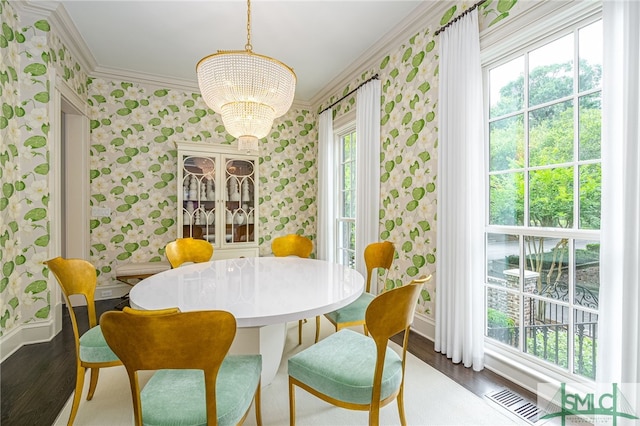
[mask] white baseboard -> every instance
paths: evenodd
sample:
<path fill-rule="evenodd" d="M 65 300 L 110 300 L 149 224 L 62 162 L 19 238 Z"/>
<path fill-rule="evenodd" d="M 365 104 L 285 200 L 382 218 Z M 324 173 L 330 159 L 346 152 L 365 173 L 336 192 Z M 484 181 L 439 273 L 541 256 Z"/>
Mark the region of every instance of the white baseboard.
<path fill-rule="evenodd" d="M 515 361 L 501 356 L 495 353 L 485 353 L 485 368 L 536 394 L 537 384 L 543 381 L 541 377 L 536 374 L 533 370 L 526 369 Z"/>
<path fill-rule="evenodd" d="M 37 343 L 48 342 L 60 332 L 62 328 L 62 315 L 63 309 L 67 309 L 63 303 L 59 302 L 52 307 L 52 314 L 49 319 L 40 322 L 20 325 L 15 328 L 0 338 L 0 362 L 2 362 L 18 350 L 24 345 Z M 120 283 L 116 283 L 108 285 L 98 286 L 95 295 L 95 300 L 102 300 L 119 298 L 127 294 L 130 290 L 131 286 Z M 76 306 L 83 306 L 87 304 L 83 296 L 71 296 L 71 302 Z"/>
<path fill-rule="evenodd" d="M 114 284 L 103 285 L 97 286 L 95 294 L 95 300 L 102 300 L 118 298 L 122 297 L 128 294 L 132 287 L 132 286 L 126 284 L 120 283 L 112 283 Z"/>
<path fill-rule="evenodd" d="M 512 357 L 508 357 L 498 351 L 493 349 L 491 345 L 485 345 L 485 368 L 530 391 L 535 393 L 539 383 L 557 383 L 571 381 L 570 377 L 550 373 L 547 375 L 540 373 L 539 369 L 534 368 L 533 362 L 520 361 Z M 411 330 L 431 341 L 435 341 L 435 322 L 430 318 L 420 314 L 415 314 L 414 320 Z"/>
<path fill-rule="evenodd" d="M 94 298 L 96 300 L 102 300 L 115 299 L 120 298 L 128 294 L 132 287 L 132 286 L 126 284 L 120 283 L 112 283 L 114 284 L 101 285 L 97 286 L 95 291 Z M 73 295 L 71 298 L 71 302 L 73 306 L 86 306 L 86 301 L 84 296 L 77 295 Z"/>
<path fill-rule="evenodd" d="M 431 341 L 435 341 L 435 324 L 433 320 L 424 315 L 417 313 L 414 317 L 414 321 L 412 325 L 411 330 L 424 337 Z"/>
<path fill-rule="evenodd" d="M 61 330 L 62 308 L 62 303 L 53 306 L 52 314 L 48 320 L 35 323 L 24 324 L 15 328 L 1 338 L 0 345 L 0 362 L 2 362 L 26 344 L 40 343 L 49 341 Z"/>

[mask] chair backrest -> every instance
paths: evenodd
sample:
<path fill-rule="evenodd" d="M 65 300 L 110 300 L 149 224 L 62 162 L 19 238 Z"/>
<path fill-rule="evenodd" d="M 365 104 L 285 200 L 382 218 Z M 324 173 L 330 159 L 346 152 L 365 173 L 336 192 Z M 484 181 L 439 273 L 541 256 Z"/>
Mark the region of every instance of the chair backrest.
<path fill-rule="evenodd" d="M 97 319 L 94 298 L 97 281 L 97 275 L 95 267 L 88 261 L 81 259 L 56 257 L 44 262 L 54 275 L 60 286 L 69 312 L 76 343 L 76 351 L 79 356 L 79 341 L 80 335 L 74 309 L 71 300 L 71 295 L 82 295 L 86 298 L 89 328 L 91 328 L 97 325 Z"/>
<path fill-rule="evenodd" d="M 271 246 L 274 256 L 279 257 L 284 257 L 294 255 L 303 258 L 308 258 L 311 254 L 313 250 L 313 243 L 309 238 L 296 234 L 289 234 L 284 236 L 278 237 L 273 240 Z"/>
<path fill-rule="evenodd" d="M 379 410 L 382 375 L 388 340 L 393 336 L 401 331 L 405 331 L 402 353 L 402 367 L 403 375 L 401 387 L 403 385 L 406 354 L 410 326 L 413 321 L 417 301 L 424 283 L 430 279 L 431 275 L 423 276 L 410 282 L 409 284 L 384 292 L 377 296 L 370 302 L 365 315 L 366 326 L 370 335 L 376 343 L 377 357 L 374 376 L 371 412 Z"/>
<path fill-rule="evenodd" d="M 165 248 L 165 254 L 173 269 L 187 262 L 196 263 L 206 262 L 210 260 L 213 254 L 214 249 L 212 244 L 205 240 L 190 238 L 179 238 L 167 244 Z"/>
<path fill-rule="evenodd" d="M 394 258 L 395 250 L 394 244 L 388 241 L 370 243 L 364 250 L 364 257 L 367 270 L 367 278 L 365 290 L 369 294 L 371 290 L 371 283 L 375 270 L 382 268 L 389 270 L 392 264 Z"/>
<path fill-rule="evenodd" d="M 140 390 L 137 372 L 141 370 L 180 369 L 198 369 L 204 371 L 206 394 L 207 424 L 213 425 L 217 424 L 216 400 L 216 380 L 218 372 L 236 334 L 236 319 L 231 313 L 224 311 L 206 311 L 180 312 L 176 309 L 168 309 L 156 311 L 139 311 L 127 307 L 122 311 L 108 311 L 101 316 L 101 326 L 105 339 L 113 351 L 123 363 L 129 376 L 134 406 L 134 416 L 137 425 L 142 425 L 142 414 L 140 398 Z"/>

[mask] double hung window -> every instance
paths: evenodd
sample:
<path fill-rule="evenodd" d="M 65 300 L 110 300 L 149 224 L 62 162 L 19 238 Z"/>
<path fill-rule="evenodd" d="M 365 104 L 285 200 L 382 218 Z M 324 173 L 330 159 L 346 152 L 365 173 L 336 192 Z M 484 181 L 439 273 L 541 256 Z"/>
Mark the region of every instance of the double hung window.
<path fill-rule="evenodd" d="M 591 18 L 563 29 L 549 38 L 510 54 L 485 67 L 488 98 L 488 135 L 486 257 L 485 295 L 486 299 L 486 337 L 498 346 L 565 373 L 591 379 L 595 378 L 600 260 L 599 247 L 601 162 L 600 158 L 601 126 L 602 21 Z"/>
<path fill-rule="evenodd" d="M 335 223 L 336 237 L 335 257 L 338 263 L 354 268 L 355 264 L 356 223 L 355 219 L 356 207 L 356 135 L 355 122 L 337 131 L 334 138 L 336 145 L 335 153 L 336 175 L 337 187 L 335 193 L 336 199 L 334 204 L 337 208 Z"/>

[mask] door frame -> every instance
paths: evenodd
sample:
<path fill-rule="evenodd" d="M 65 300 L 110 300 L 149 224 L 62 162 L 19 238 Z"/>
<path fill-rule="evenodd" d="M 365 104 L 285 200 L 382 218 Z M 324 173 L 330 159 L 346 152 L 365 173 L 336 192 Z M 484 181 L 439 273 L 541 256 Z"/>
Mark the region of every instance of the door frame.
<path fill-rule="evenodd" d="M 88 114 L 88 104 L 62 79 L 54 73 L 50 109 L 50 166 L 49 182 L 51 206 L 49 213 L 50 217 L 50 231 L 49 258 L 60 256 L 90 260 L 90 183 L 89 164 L 90 130 Z M 51 301 L 54 315 L 54 335 L 60 331 L 62 326 L 62 295 L 58 283 L 50 276 Z M 85 305 L 84 297 L 72 302 Z"/>

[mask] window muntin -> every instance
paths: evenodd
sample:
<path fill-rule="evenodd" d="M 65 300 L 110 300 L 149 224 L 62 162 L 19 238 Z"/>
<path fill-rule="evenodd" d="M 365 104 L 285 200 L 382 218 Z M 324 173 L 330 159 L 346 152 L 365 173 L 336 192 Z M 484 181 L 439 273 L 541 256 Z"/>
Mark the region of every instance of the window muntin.
<path fill-rule="evenodd" d="M 488 69 L 489 116 L 488 125 L 488 188 L 489 206 L 486 239 L 486 334 L 489 339 L 517 350 L 544 363 L 551 363 L 562 371 L 593 379 L 595 375 L 595 355 L 599 288 L 600 156 L 602 37 L 601 21 L 566 29 L 555 39 L 536 47 L 525 49 L 503 64 Z"/>

